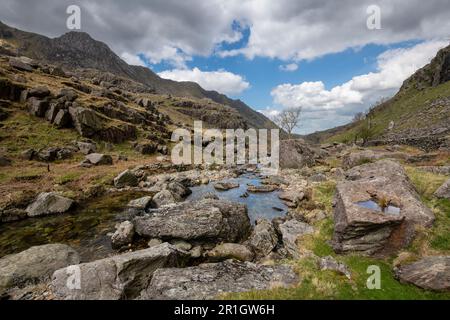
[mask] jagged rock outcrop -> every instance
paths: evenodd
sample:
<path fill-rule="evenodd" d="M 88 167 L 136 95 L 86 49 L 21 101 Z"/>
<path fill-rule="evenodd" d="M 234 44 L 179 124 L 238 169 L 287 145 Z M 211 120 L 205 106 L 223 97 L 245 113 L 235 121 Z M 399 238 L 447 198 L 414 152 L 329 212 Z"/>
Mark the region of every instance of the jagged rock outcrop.
<path fill-rule="evenodd" d="M 288 287 L 296 285 L 299 279 L 291 266 L 283 265 L 267 266 L 259 265 L 248 262 L 244 263 L 240 262 L 226 261 L 215 264 L 203 264 L 197 267 L 191 267 L 182 269 L 172 268 L 160 269 L 155 272 L 149 286 L 142 292 L 141 299 L 158 299 L 162 300 L 166 299 L 181 300 L 192 299 L 196 300 L 217 299 L 219 295 L 226 293 L 231 293 L 271 289 L 277 287 Z"/>

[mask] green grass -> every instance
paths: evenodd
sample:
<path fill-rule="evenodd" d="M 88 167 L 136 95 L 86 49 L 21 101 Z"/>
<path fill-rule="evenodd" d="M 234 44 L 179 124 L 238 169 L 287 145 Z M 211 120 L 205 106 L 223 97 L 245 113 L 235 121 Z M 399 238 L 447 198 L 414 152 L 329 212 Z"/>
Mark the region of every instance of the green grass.
<path fill-rule="evenodd" d="M 73 173 L 68 173 L 57 178 L 55 182 L 58 184 L 63 185 L 64 185 L 77 180 L 77 179 L 81 177 L 81 172 L 71 172 Z"/>
<path fill-rule="evenodd" d="M 395 130 L 400 130 L 408 128 L 419 128 L 432 125 L 433 123 L 442 122 L 444 116 L 437 107 L 435 112 L 429 114 L 430 117 L 425 123 L 419 115 L 424 106 L 439 98 L 449 96 L 450 88 L 450 81 L 435 87 L 429 88 L 419 91 L 413 88 L 411 88 L 400 93 L 387 103 L 385 107 L 377 109 L 372 116 L 372 133 L 374 138 L 383 134 L 388 128 L 390 121 L 395 121 Z M 325 142 L 349 142 L 354 140 L 355 136 L 359 134 L 365 123 L 362 120 L 361 122 L 345 130 L 327 138 Z"/>

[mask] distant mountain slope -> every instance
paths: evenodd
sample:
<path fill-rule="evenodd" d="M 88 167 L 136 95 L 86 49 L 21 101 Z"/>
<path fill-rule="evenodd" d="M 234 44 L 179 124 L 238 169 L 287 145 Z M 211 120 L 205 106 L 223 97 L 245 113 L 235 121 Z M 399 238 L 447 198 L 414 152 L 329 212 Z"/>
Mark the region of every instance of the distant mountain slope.
<path fill-rule="evenodd" d="M 208 98 L 218 103 L 230 106 L 239 112 L 250 127 L 259 128 L 276 128 L 275 124 L 262 114 L 252 109 L 240 100 L 234 100 L 215 91 L 206 91 L 195 82 L 178 82 L 161 78 L 148 68 L 129 65 L 113 52 L 106 44 L 95 40 L 86 33 L 82 32 L 69 32 L 57 38 L 53 39 L 44 36 L 15 29 L 0 22 L 0 38 L 14 44 L 16 54 L 27 56 L 34 59 L 46 61 L 66 67 L 70 69 L 77 68 L 90 68 L 111 73 L 118 76 L 129 78 L 146 86 L 155 92 L 161 94 L 168 94 L 179 97 Z"/>
<path fill-rule="evenodd" d="M 361 133 L 367 125 L 370 118 L 370 140 L 382 139 L 397 140 L 409 138 L 449 136 L 450 132 L 450 46 L 440 50 L 430 63 L 416 72 L 404 82 L 398 93 L 391 99 L 375 107 L 368 115 L 366 120 L 360 121 L 343 126 L 311 134 L 305 137 L 308 141 L 319 142 L 343 141 L 347 142 L 352 141 L 356 138 L 361 138 Z"/>

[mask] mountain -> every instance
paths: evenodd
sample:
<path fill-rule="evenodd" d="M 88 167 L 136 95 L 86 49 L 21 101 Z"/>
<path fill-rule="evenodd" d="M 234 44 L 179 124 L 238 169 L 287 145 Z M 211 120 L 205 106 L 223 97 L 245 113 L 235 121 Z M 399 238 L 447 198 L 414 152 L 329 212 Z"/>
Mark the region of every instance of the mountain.
<path fill-rule="evenodd" d="M 262 114 L 254 110 L 241 101 L 231 99 L 226 96 L 215 91 L 204 90 L 201 86 L 193 82 L 178 82 L 161 78 L 147 67 L 129 65 L 118 56 L 104 43 L 93 39 L 89 34 L 82 32 L 70 32 L 53 39 L 40 35 L 19 30 L 8 26 L 0 22 L 0 40 L 4 40 L 13 45 L 12 54 L 26 56 L 34 59 L 59 65 L 68 69 L 92 69 L 97 70 L 132 80 L 144 86 L 150 91 L 160 94 L 166 94 L 178 97 L 187 97 L 199 99 L 206 98 L 218 103 L 232 107 L 238 111 L 251 128 L 276 128 L 275 124 Z"/>
<path fill-rule="evenodd" d="M 370 140 L 395 141 L 413 140 L 448 139 L 450 134 L 450 45 L 439 51 L 429 64 L 415 72 L 412 76 L 405 80 L 402 86 L 396 95 L 390 99 L 381 103 L 369 111 L 364 120 L 358 121 L 342 126 L 308 135 L 304 138 L 314 143 L 335 141 L 344 142 L 350 142 L 362 138 Z"/>

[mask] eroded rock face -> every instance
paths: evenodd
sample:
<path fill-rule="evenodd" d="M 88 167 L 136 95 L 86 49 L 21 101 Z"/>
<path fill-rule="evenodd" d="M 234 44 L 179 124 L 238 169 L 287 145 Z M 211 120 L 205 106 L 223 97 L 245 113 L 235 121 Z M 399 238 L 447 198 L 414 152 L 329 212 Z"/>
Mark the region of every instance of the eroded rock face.
<path fill-rule="evenodd" d="M 192 299 L 197 300 L 214 299 L 223 293 L 243 292 L 255 290 L 264 290 L 276 287 L 288 287 L 297 284 L 299 280 L 297 275 L 293 270 L 291 266 L 284 265 L 268 266 L 258 265 L 248 262 L 244 263 L 231 261 L 227 261 L 215 264 L 204 264 L 197 267 L 192 267 L 181 269 L 174 268 L 160 269 L 155 272 L 148 288 L 142 292 L 141 299 L 170 299 L 179 300 Z"/>
<path fill-rule="evenodd" d="M 448 199 L 450 199 L 450 179 L 449 179 L 435 192 L 435 196 L 439 198 Z"/>
<path fill-rule="evenodd" d="M 53 214 L 57 214 L 67 212 L 71 208 L 74 203 L 73 200 L 63 197 L 55 193 L 51 192 L 49 193 L 43 193 L 39 194 L 35 201 L 29 205 L 26 209 L 27 214 L 29 217 L 33 217 Z"/>
<path fill-rule="evenodd" d="M 302 140 L 281 140 L 280 143 L 280 156 L 279 161 L 280 167 L 284 169 L 288 168 L 297 169 L 302 168 L 306 166 L 313 166 L 315 163 L 315 161 L 318 156 L 312 148 Z"/>
<path fill-rule="evenodd" d="M 116 300 L 125 298 L 130 299 L 137 297 L 139 292 L 147 287 L 154 272 L 159 268 L 183 266 L 184 262 L 186 258 L 186 254 L 178 250 L 168 243 L 164 243 L 147 249 L 124 254 L 88 263 L 81 264 L 58 270 L 53 274 L 52 287 L 56 299 L 63 300 Z M 74 274 L 75 270 L 79 273 L 81 279 L 79 288 L 67 285 L 69 278 Z"/>
<path fill-rule="evenodd" d="M 239 242 L 248 236 L 251 227 L 250 222 L 245 205 L 221 200 L 206 199 L 196 202 L 186 202 L 160 208 L 144 216 L 136 217 L 133 221 L 137 233 L 143 237 L 165 239 L 202 240 L 210 241 L 215 243 L 223 241 L 228 242 Z"/>
<path fill-rule="evenodd" d="M 268 255 L 274 249 L 278 242 L 278 237 L 275 229 L 273 225 L 270 221 L 263 219 L 256 220 L 256 224 L 248 240 L 248 245 L 252 248 L 255 253 L 257 258 L 262 258 Z"/>
<path fill-rule="evenodd" d="M 289 220 L 279 225 L 279 230 L 281 234 L 283 243 L 285 248 L 290 256 L 297 259 L 301 257 L 301 253 L 298 246 L 297 241 L 299 238 L 305 235 L 312 234 L 314 231 L 313 227 L 305 223 L 295 220 Z"/>
<path fill-rule="evenodd" d="M 48 244 L 50 245 L 37 246 L 16 254 L 6 256 L 0 259 L 0 293 L 1 293 L 12 287 L 22 287 L 29 284 L 34 284 L 40 281 L 44 281 L 50 278 L 54 271 L 64 267 L 80 263 L 80 258 L 78 253 L 68 246 L 61 244 Z"/>
<path fill-rule="evenodd" d="M 426 257 L 414 263 L 398 267 L 394 271 L 396 276 L 401 282 L 413 284 L 419 287 L 427 290 L 442 291 L 450 291 L 450 256 L 434 256 L 432 257 Z"/>
<path fill-rule="evenodd" d="M 336 192 L 334 213 L 335 231 L 333 239 L 333 246 L 336 252 L 360 252 L 366 254 L 383 254 L 395 251 L 409 244 L 415 235 L 417 226 L 429 227 L 433 222 L 434 218 L 433 212 L 422 203 L 414 188 L 410 183 L 401 165 L 391 160 L 382 160 L 375 163 L 367 164 L 356 167 L 347 172 L 347 180 L 338 183 Z M 380 210 L 374 210 L 360 204 L 365 201 L 370 201 L 389 204 L 398 208 L 400 212 L 385 213 Z"/>

